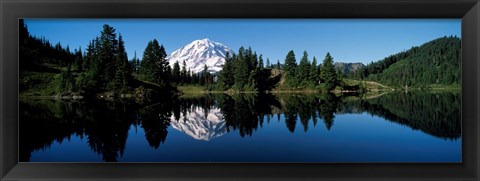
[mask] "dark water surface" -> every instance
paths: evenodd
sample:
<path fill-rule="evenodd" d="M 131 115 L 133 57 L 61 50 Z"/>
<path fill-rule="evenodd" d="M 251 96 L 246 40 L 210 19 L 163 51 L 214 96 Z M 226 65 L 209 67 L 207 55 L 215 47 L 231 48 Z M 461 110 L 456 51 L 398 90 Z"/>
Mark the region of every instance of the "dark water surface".
<path fill-rule="evenodd" d="M 382 95 L 362 96 L 323 94 L 289 94 L 267 95 L 245 94 L 235 95 L 215 94 L 196 97 L 185 97 L 166 99 L 154 104 L 140 104 L 130 101 L 110 101 L 104 100 L 88 101 L 20 100 L 20 130 L 19 161 L 24 162 L 461 162 L 461 101 L 460 92 L 397 92 Z"/>

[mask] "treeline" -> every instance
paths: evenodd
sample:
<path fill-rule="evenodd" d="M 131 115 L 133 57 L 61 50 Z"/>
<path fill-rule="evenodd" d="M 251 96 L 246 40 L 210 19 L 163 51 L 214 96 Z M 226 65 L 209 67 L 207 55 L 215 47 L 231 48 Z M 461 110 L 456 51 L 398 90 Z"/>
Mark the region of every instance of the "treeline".
<path fill-rule="evenodd" d="M 231 58 L 228 51 L 226 55 L 226 60 L 222 70 L 219 74 L 218 88 L 222 90 L 226 90 L 231 89 L 239 90 L 256 91 L 264 89 L 263 84 L 267 78 L 264 69 L 263 60 L 262 55 L 258 56 L 251 48 L 246 49 L 243 47 L 239 47 L 238 54 L 234 54 Z"/>
<path fill-rule="evenodd" d="M 19 64 L 22 69 L 35 68 L 31 64 L 38 63 L 42 63 L 55 64 L 63 66 L 68 66 L 74 62 L 78 58 L 82 56 L 80 48 L 73 51 L 75 53 L 72 53 L 69 47 L 64 48 L 60 43 L 54 45 L 47 40 L 43 37 L 39 38 L 31 35 L 28 31 L 27 27 L 24 23 L 23 19 L 19 19 L 19 56 L 20 62 Z"/>
<path fill-rule="evenodd" d="M 78 76 L 75 81 L 66 81 L 66 84 L 72 84 L 74 89 L 62 89 L 59 91 L 73 91 L 78 90 L 88 92 L 99 92 L 111 90 L 119 90 L 120 93 L 130 88 L 132 78 L 131 73 L 131 67 L 128 61 L 127 54 L 124 46 L 124 42 L 122 37 L 119 33 L 118 38 L 114 28 L 107 25 L 104 25 L 100 36 L 98 36 L 88 44 L 86 53 L 84 59 L 77 63 L 73 70 L 81 73 Z M 69 68 L 66 73 L 61 73 L 67 77 L 71 76 Z"/>
<path fill-rule="evenodd" d="M 282 66 L 278 59 L 276 64 L 271 64 L 268 58 L 264 66 L 263 55 L 259 55 L 250 48 L 239 47 L 238 53 L 231 55 L 227 54 L 226 61 L 222 71 L 217 74 L 210 73 L 206 64 L 203 71 L 199 73 L 193 73 L 187 66 L 185 61 L 176 63 L 171 67 L 166 59 L 167 53 L 164 46 L 155 39 L 149 42 L 145 48 L 141 61 L 135 54 L 132 60 L 128 60 L 122 35 L 116 33 L 114 28 L 108 25 L 104 25 L 100 35 L 90 41 L 84 53 L 80 48 L 72 53 L 68 48 L 64 49 L 59 43 L 53 48 L 47 40 L 33 37 L 28 33 L 28 29 L 21 19 L 20 24 L 22 41 L 20 45 L 21 51 L 21 62 L 29 67 L 36 65 L 52 64 L 59 67 L 60 72 L 55 77 L 56 93 L 61 94 L 75 93 L 82 95 L 104 93 L 114 96 L 126 93 L 146 93 L 142 90 L 137 90 L 140 86 L 160 89 L 171 90 L 180 85 L 197 85 L 204 86 L 209 90 L 260 91 L 270 90 L 278 86 L 284 89 L 293 89 L 332 90 L 341 83 L 341 74 L 336 72 L 333 63 L 333 59 L 328 52 L 321 67 L 314 56 L 311 62 L 306 51 L 298 65 L 293 51 L 289 51 Z M 281 79 L 285 80 L 285 84 L 280 84 Z"/>
<path fill-rule="evenodd" d="M 54 79 L 57 93 L 62 94 L 66 94 L 73 93 L 82 95 L 89 94 L 105 93 L 108 92 L 114 96 L 125 93 L 145 92 L 142 90 L 137 90 L 140 86 L 164 90 L 173 90 L 175 86 L 190 84 L 213 87 L 214 83 L 214 75 L 210 74 L 206 66 L 201 73 L 196 74 L 186 67 L 186 61 L 183 61 L 181 69 L 177 61 L 171 69 L 166 59 L 167 55 L 164 47 L 155 39 L 148 42 L 141 60 L 135 54 L 132 60 L 129 61 L 125 48 L 125 43 L 121 34 L 115 32 L 114 28 L 106 24 L 104 25 L 100 35 L 91 40 L 87 46 L 86 51 L 82 53 L 81 47 L 71 52 L 68 46 L 64 49 L 58 42 L 54 47 L 48 41 L 43 38 L 37 38 L 29 34 L 27 27 L 21 18 L 20 23 L 20 58 L 21 70 L 41 69 L 44 73 L 46 69 L 50 70 L 57 74 Z M 21 83 L 34 84 L 39 82 L 31 81 Z M 24 87 L 33 87 L 37 85 L 25 85 Z"/>
<path fill-rule="evenodd" d="M 81 48 L 75 50 L 71 52 L 68 47 L 64 48 L 58 43 L 53 47 L 47 39 L 34 37 L 29 33 L 27 27 L 24 23 L 23 19 L 20 19 L 20 61 L 21 71 L 35 69 L 40 69 L 40 72 L 50 70 L 54 73 L 58 73 L 54 79 L 57 93 L 83 92 L 88 93 L 94 93 L 111 90 L 117 90 L 120 92 L 127 90 L 131 84 L 131 66 L 128 61 L 122 36 L 115 33 L 115 29 L 105 24 L 101 35 L 92 40 L 88 45 L 85 53 L 82 53 Z M 33 86 L 24 86 L 28 88 Z"/>
<path fill-rule="evenodd" d="M 460 62 L 461 64 L 461 39 L 455 36 L 446 37 L 446 36 L 426 43 L 418 47 L 414 47 L 408 50 L 387 57 L 382 60 L 368 64 L 367 66 L 355 72 L 351 77 L 357 79 L 365 79 L 380 82 L 387 85 L 397 87 L 425 87 L 437 85 L 460 85 L 461 79 Z"/>
<path fill-rule="evenodd" d="M 328 52 L 326 55 L 321 65 L 317 65 L 317 61 L 314 56 L 311 63 L 308 58 L 308 54 L 305 50 L 299 64 L 297 65 L 294 52 L 290 50 L 286 56 L 284 68 L 286 85 L 291 88 L 302 88 L 319 89 L 323 90 L 330 91 L 336 88 L 336 86 L 340 85 L 342 77 L 340 73 L 337 72 L 334 66 L 333 58 Z"/>
<path fill-rule="evenodd" d="M 271 81 L 269 81 L 275 73 L 272 71 L 279 71 L 284 77 L 285 83 L 280 86 L 286 89 L 311 89 L 331 91 L 342 83 L 343 74 L 337 72 L 333 63 L 333 57 L 327 52 L 322 65 L 318 65 L 315 56 L 311 62 L 308 58 L 308 54 L 305 50 L 299 64 L 298 65 L 293 50 L 289 51 L 286 56 L 283 66 L 278 61 L 275 65 L 270 63 L 268 58 L 265 67 L 262 55 L 258 56 L 251 48 L 246 49 L 242 46 L 237 53 L 231 56 L 227 54 L 226 62 L 222 70 L 219 74 L 219 80 L 216 88 L 223 90 L 230 90 L 228 89 L 243 91 L 264 91 L 272 88 Z M 280 80 L 273 82 L 278 84 Z"/>
<path fill-rule="evenodd" d="M 138 75 L 138 79 L 142 80 L 147 82 L 154 83 L 163 88 L 172 88 L 179 85 L 187 85 L 194 84 L 204 86 L 209 86 L 213 85 L 214 81 L 214 75 L 208 72 L 208 68 L 205 64 L 204 69 L 201 73 L 195 74 L 187 67 L 185 59 L 182 63 L 181 67 L 178 61 L 173 64 L 173 69 L 169 64 L 167 60 L 166 61 L 167 54 L 163 45 L 160 45 L 158 41 L 155 39 L 148 43 L 146 48 L 144 51 L 143 58 L 140 63 L 136 57 L 132 61 L 134 73 Z"/>

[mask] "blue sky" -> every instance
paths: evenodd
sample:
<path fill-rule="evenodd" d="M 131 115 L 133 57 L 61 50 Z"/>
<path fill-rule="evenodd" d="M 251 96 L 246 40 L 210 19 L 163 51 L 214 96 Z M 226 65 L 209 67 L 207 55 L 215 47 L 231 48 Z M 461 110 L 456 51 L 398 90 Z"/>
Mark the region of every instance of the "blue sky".
<path fill-rule="evenodd" d="M 124 40 L 129 60 L 133 57 L 135 50 L 140 59 L 149 40 L 156 39 L 164 45 L 168 54 L 177 49 L 197 39 L 209 38 L 213 41 L 219 42 L 227 46 L 237 53 L 239 46 L 250 47 L 259 54 L 263 54 L 264 59 L 269 58 L 272 63 L 276 63 L 277 59 L 282 63 L 289 50 L 294 50 L 298 63 L 305 49 L 308 53 L 310 61 L 314 55 L 318 61 L 322 61 L 326 53 L 330 52 L 336 62 L 359 62 L 368 63 L 379 60 L 387 56 L 427 42 L 440 37 L 453 35 L 461 37 L 461 19 L 26 19 L 25 21 L 31 34 L 38 37 L 44 37 L 54 44 L 59 42 L 64 46 L 68 45 L 71 50 L 81 48 L 85 49 L 89 41 L 100 35 L 103 24 L 108 24 L 116 29 L 116 33 L 121 33 Z"/>

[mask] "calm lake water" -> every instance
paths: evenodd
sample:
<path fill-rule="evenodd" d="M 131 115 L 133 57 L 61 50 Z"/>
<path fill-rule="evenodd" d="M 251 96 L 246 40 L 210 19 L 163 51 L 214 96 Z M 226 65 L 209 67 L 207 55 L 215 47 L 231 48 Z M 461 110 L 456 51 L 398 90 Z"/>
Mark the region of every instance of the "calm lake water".
<path fill-rule="evenodd" d="M 104 100 L 88 101 L 20 100 L 20 130 L 19 161 L 24 162 L 461 162 L 461 101 L 460 92 L 397 92 L 370 96 L 321 94 L 288 94 L 268 95 L 245 94 L 235 95 L 215 94 L 196 97 L 184 97 L 167 99 L 151 104 L 139 104 L 132 101 L 110 101 Z"/>

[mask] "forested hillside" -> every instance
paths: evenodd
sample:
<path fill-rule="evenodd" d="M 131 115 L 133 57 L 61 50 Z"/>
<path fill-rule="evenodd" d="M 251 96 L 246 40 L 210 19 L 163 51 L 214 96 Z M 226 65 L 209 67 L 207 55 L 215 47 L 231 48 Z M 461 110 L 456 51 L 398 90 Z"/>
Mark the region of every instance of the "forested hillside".
<path fill-rule="evenodd" d="M 449 36 L 451 37 L 444 37 L 433 40 L 418 47 L 414 47 L 406 51 L 392 55 L 380 61 L 369 64 L 369 65 L 354 74 L 356 78 L 366 78 L 367 80 L 376 81 L 394 87 L 415 87 L 420 88 L 424 87 L 447 86 L 459 86 L 461 81 L 461 40 L 457 37 Z"/>

